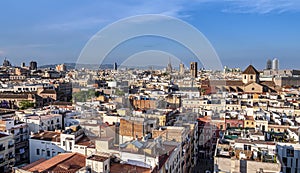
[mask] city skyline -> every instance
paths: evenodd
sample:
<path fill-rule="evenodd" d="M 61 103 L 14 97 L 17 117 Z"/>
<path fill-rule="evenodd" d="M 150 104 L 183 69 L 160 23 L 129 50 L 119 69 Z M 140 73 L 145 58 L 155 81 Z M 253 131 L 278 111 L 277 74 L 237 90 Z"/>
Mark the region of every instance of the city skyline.
<path fill-rule="evenodd" d="M 28 62 L 32 60 L 38 61 L 40 65 L 47 64 L 76 62 L 81 50 L 89 39 L 97 32 L 109 24 L 125 17 L 144 14 L 159 14 L 166 15 L 178 18 L 192 25 L 202 32 L 211 43 L 218 54 L 224 66 L 245 68 L 248 64 L 252 64 L 259 69 L 265 68 L 265 64 L 267 59 L 279 58 L 281 69 L 298 69 L 299 64 L 297 60 L 300 52 L 297 48 L 300 37 L 299 31 L 300 27 L 297 21 L 300 15 L 300 3 L 293 1 L 240 1 L 236 0 L 230 1 L 210 1 L 206 0 L 192 1 L 188 3 L 179 0 L 174 2 L 161 2 L 131 1 L 127 3 L 119 1 L 112 2 L 108 1 L 96 2 L 88 1 L 83 3 L 78 1 L 65 1 L 58 4 L 50 1 L 45 1 L 42 3 L 34 1 L 21 2 L 1 2 L 1 6 L 7 7 L 1 12 L 6 15 L 1 15 L 0 20 L 6 26 L 1 28 L 0 55 L 1 58 L 7 57 L 15 65 L 19 65 L 22 61 Z M 111 8 L 116 9 L 117 13 L 114 12 Z M 24 8 L 17 8 L 22 5 Z"/>

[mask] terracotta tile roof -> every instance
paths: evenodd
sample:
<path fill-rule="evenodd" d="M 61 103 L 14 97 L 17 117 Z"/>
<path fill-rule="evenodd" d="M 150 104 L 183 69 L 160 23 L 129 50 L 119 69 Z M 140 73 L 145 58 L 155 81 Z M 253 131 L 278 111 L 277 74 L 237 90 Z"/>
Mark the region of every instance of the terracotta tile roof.
<path fill-rule="evenodd" d="M 250 64 L 242 74 L 254 74 L 255 75 L 260 73 L 251 65 Z"/>
<path fill-rule="evenodd" d="M 21 169 L 26 170 L 28 170 L 34 167 L 39 164 L 40 164 L 48 159 L 43 158 L 41 159 L 40 159 L 32 163 L 21 168 Z"/>
<path fill-rule="evenodd" d="M 276 87 L 276 85 L 274 81 L 264 81 L 262 82 L 261 83 L 261 84 L 267 86 L 267 87 L 272 88 Z"/>
<path fill-rule="evenodd" d="M 44 90 L 40 93 L 43 94 L 56 94 L 56 91 L 54 90 L 47 89 L 45 90 Z"/>
<path fill-rule="evenodd" d="M 245 84 L 241 81 L 243 80 L 211 80 L 208 82 L 210 86 L 242 86 Z"/>
<path fill-rule="evenodd" d="M 28 99 L 28 94 L 22 93 L 21 94 L 17 93 L 1 93 L 0 96 L 1 99 Z"/>
<path fill-rule="evenodd" d="M 83 167 L 85 167 L 86 166 L 85 161 L 86 157 L 84 155 L 77 153 L 76 153 L 72 155 L 73 156 L 69 158 L 62 163 L 59 164 L 52 168 L 48 170 L 49 172 L 58 173 L 74 173 L 76 172 Z"/>
<path fill-rule="evenodd" d="M 146 173 L 150 173 L 151 171 L 151 169 L 138 166 L 131 165 L 127 164 L 113 163 L 110 168 L 110 173 L 126 173 L 131 172 Z"/>
<path fill-rule="evenodd" d="M 242 86 L 245 84 L 240 80 L 227 80 L 226 82 L 226 86 Z"/>
<path fill-rule="evenodd" d="M 62 153 L 64 154 L 60 154 L 50 159 L 37 164 L 35 162 L 32 164 L 36 164 L 33 166 L 29 165 L 21 169 L 32 172 L 43 172 L 62 173 L 74 173 L 83 167 L 85 167 L 85 156 L 81 154 L 77 153 Z"/>
<path fill-rule="evenodd" d="M 81 137 L 78 141 L 77 140 L 75 144 L 77 145 L 88 146 L 86 147 L 91 147 L 95 146 L 95 142 L 94 141 L 96 140 L 91 138 L 93 137 L 88 137 L 84 135 L 85 136 Z"/>

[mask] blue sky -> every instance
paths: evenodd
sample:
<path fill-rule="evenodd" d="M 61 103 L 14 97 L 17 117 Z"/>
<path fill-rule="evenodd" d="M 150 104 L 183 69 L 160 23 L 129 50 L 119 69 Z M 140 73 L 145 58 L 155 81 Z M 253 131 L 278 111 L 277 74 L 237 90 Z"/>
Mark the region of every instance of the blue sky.
<path fill-rule="evenodd" d="M 300 63 L 299 59 L 300 51 L 300 1 L 296 0 L 223 0 L 175 0 L 171 1 L 161 0 L 114 0 L 105 0 L 97 1 L 87 0 L 83 1 L 75 0 L 30 0 L 24 1 L 18 0 L 2 0 L 0 4 L 1 9 L 0 14 L 0 20 L 1 24 L 0 31 L 0 61 L 6 56 L 12 63 L 17 65 L 24 61 L 28 63 L 31 59 L 43 64 L 71 62 L 76 62 L 81 50 L 89 39 L 101 29 L 109 24 L 125 17 L 144 14 L 161 14 L 176 17 L 189 23 L 194 26 L 206 36 L 217 52 L 223 64 L 232 67 L 238 67 L 245 68 L 250 62 L 260 69 L 264 68 L 265 64 L 267 58 L 279 58 L 281 68 L 292 68 L 299 69 Z"/>

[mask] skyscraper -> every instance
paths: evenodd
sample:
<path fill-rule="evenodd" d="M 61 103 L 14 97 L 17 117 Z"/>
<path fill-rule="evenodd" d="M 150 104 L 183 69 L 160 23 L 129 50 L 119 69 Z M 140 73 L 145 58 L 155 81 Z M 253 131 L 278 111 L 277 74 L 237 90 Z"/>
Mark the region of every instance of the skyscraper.
<path fill-rule="evenodd" d="M 279 61 L 276 57 L 274 60 L 273 58 L 272 65 L 272 69 L 274 70 L 278 70 L 279 68 Z"/>
<path fill-rule="evenodd" d="M 197 62 L 191 62 L 190 65 L 190 73 L 192 78 L 197 78 L 197 74 L 198 68 L 197 70 L 198 66 L 197 68 Z"/>
<path fill-rule="evenodd" d="M 185 71 L 184 66 L 184 65 L 185 64 L 181 63 L 179 65 L 179 71 L 180 75 L 183 75 Z"/>
<path fill-rule="evenodd" d="M 267 61 L 266 68 L 266 70 L 271 70 L 272 68 L 272 62 L 269 58 Z"/>
<path fill-rule="evenodd" d="M 22 62 L 21 64 L 21 68 L 25 68 L 26 66 L 25 62 Z"/>
<path fill-rule="evenodd" d="M 11 63 L 5 58 L 3 62 L 3 66 L 6 67 L 12 66 L 11 65 Z"/>
<path fill-rule="evenodd" d="M 116 72 L 118 68 L 116 61 L 114 64 L 114 67 L 113 67 Z"/>
<path fill-rule="evenodd" d="M 31 61 L 29 66 L 29 70 L 37 70 L 37 62 L 35 61 Z"/>
<path fill-rule="evenodd" d="M 168 72 L 172 72 L 172 68 L 171 59 L 169 56 L 169 60 L 166 70 Z"/>

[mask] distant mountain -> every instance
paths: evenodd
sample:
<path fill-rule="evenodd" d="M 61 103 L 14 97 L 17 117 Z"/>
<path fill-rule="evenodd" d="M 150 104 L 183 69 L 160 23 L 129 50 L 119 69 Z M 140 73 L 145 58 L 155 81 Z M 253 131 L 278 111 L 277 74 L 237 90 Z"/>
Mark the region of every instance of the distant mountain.
<path fill-rule="evenodd" d="M 102 64 L 101 63 L 100 68 L 98 64 L 84 64 L 68 63 L 64 63 L 69 71 L 70 70 L 77 68 L 78 69 L 82 69 L 82 68 L 94 70 L 103 69 L 113 69 L 114 67 L 114 65 L 112 64 Z M 121 66 L 117 68 L 121 68 L 138 69 L 153 69 L 158 70 L 166 68 L 166 66 L 154 65 L 136 66 L 127 66 L 121 65 Z M 39 68 L 48 69 L 50 68 L 55 69 L 55 67 L 59 64 L 48 64 L 50 65 L 45 65 L 39 66 Z M 176 67 L 175 69 L 177 69 Z"/>
<path fill-rule="evenodd" d="M 60 65 L 58 64 L 48 64 L 50 65 L 45 65 L 39 66 L 39 68 L 43 68 L 44 69 L 48 68 L 49 69 L 50 68 L 55 69 L 57 65 Z M 68 70 L 75 69 L 76 63 L 63 63 L 67 66 L 66 67 Z"/>
<path fill-rule="evenodd" d="M 96 70 L 99 69 L 99 65 L 97 64 L 84 64 L 68 63 L 64 63 L 69 71 L 70 70 L 77 68 L 78 69 L 79 69 L 83 68 Z M 100 64 L 100 69 L 113 69 L 114 65 L 112 64 L 102 64 L 101 66 Z M 38 67 L 40 68 L 44 68 L 44 69 L 48 68 L 48 69 L 50 68 L 55 69 L 58 64 L 50 64 L 48 65 L 43 65 Z"/>

